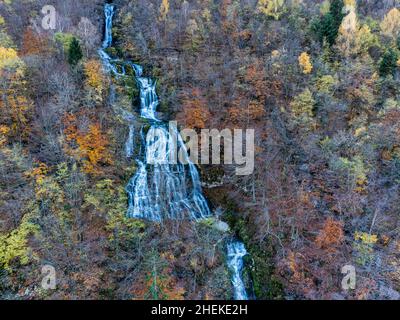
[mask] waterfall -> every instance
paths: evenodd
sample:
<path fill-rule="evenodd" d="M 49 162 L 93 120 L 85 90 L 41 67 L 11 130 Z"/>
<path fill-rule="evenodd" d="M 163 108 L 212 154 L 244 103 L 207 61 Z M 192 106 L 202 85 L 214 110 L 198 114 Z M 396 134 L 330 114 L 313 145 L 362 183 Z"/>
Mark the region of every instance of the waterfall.
<path fill-rule="evenodd" d="M 248 254 L 243 243 L 238 241 L 233 241 L 228 244 L 227 248 L 228 260 L 228 266 L 232 273 L 232 283 L 234 290 L 234 298 L 237 300 L 248 300 L 248 298 L 242 278 L 243 261 L 243 257 Z"/>
<path fill-rule="evenodd" d="M 110 47 L 112 44 L 112 20 L 115 12 L 114 7 L 114 6 L 110 4 L 106 4 L 104 8 L 105 14 L 105 29 L 104 40 L 102 46 L 103 49 Z"/>
<path fill-rule="evenodd" d="M 144 159 L 136 159 L 138 169 L 136 173 L 130 180 L 126 188 L 129 201 L 128 216 L 134 218 L 141 218 L 153 221 L 161 221 L 165 219 L 193 219 L 197 220 L 211 215 L 207 202 L 203 195 L 199 175 L 196 167 L 190 160 L 183 141 L 176 128 L 172 133 L 168 131 L 166 125 L 156 118 L 156 111 L 159 101 L 156 92 L 156 81 L 150 78 L 142 76 L 143 72 L 142 67 L 131 62 L 124 62 L 124 64 L 131 67 L 135 74 L 135 78 L 140 90 L 140 110 L 141 118 L 146 119 L 150 125 L 145 135 L 145 126 L 142 127 L 142 141 L 144 148 Z M 106 53 L 106 49 L 112 45 L 112 20 L 115 12 L 113 5 L 106 4 L 104 9 L 106 22 L 105 27 L 105 35 L 102 47 L 99 52 L 101 58 L 107 70 L 113 72 L 117 77 L 125 74 L 124 67 L 121 73 L 116 68 L 115 63 L 120 61 L 112 58 Z M 125 145 L 127 157 L 131 157 L 133 153 L 134 126 L 130 123 L 129 130 L 129 135 Z M 172 163 L 168 161 L 175 149 L 175 143 L 177 143 L 185 163 Z M 173 136 L 178 137 L 174 141 Z"/>
<path fill-rule="evenodd" d="M 125 66 L 132 68 L 140 91 L 140 116 L 147 121 L 149 125 L 143 125 L 140 131 L 141 135 L 142 147 L 144 151 L 143 159 L 137 158 L 136 160 L 138 167 L 136 173 L 130 180 L 126 188 L 129 204 L 127 215 L 133 218 L 140 218 L 160 222 L 165 219 L 176 219 L 180 220 L 187 219 L 198 220 L 210 216 L 211 212 L 202 191 L 199 174 L 195 165 L 191 162 L 186 148 L 181 136 L 176 128 L 167 127 L 156 115 L 159 102 L 156 92 L 156 81 L 150 78 L 143 77 L 143 67 L 128 61 L 123 61 L 111 58 L 106 51 L 112 44 L 112 20 L 115 12 L 114 5 L 106 4 L 104 9 L 105 17 L 105 34 L 102 46 L 98 51 L 106 71 L 111 72 L 117 77 L 126 75 Z M 243 258 L 247 253 L 243 243 L 232 240 L 228 245 L 228 265 L 233 274 L 232 279 L 235 299 L 246 300 L 247 296 L 241 276 L 243 265 Z M 125 144 L 126 156 L 131 158 L 134 154 L 134 115 L 125 110 L 121 110 L 123 117 L 129 124 L 129 134 Z M 171 162 L 177 155 L 173 154 L 179 149 L 181 162 Z M 117 62 L 121 67 L 121 73 L 117 67 Z"/>
<path fill-rule="evenodd" d="M 125 144 L 126 156 L 129 158 L 133 156 L 134 148 L 134 143 L 133 145 L 134 137 L 134 131 L 135 129 L 133 124 L 129 124 L 129 131 L 128 138 Z"/>
<path fill-rule="evenodd" d="M 159 103 L 158 98 L 156 94 L 156 82 L 151 79 L 142 77 L 137 77 L 137 81 L 140 89 L 141 117 L 147 119 L 155 121 L 159 121 L 155 115 L 156 109 Z"/>

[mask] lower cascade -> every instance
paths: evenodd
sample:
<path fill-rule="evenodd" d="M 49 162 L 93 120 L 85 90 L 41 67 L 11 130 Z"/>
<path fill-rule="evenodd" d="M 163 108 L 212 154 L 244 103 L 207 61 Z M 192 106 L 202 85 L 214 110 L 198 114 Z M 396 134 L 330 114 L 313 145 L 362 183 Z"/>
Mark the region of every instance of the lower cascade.
<path fill-rule="evenodd" d="M 243 243 L 235 240 L 228 244 L 227 248 L 228 266 L 232 273 L 232 283 L 234 290 L 234 298 L 237 300 L 249 300 L 246 292 L 245 286 L 242 279 L 242 272 L 244 263 L 242 258 L 248 254 Z"/>
<path fill-rule="evenodd" d="M 156 81 L 142 76 L 143 70 L 140 65 L 111 58 L 105 51 L 112 45 L 112 21 L 115 11 L 113 4 L 106 4 L 104 10 L 106 20 L 104 41 L 99 53 L 106 71 L 111 72 L 117 77 L 125 76 L 125 66 L 133 69 L 136 81 L 140 90 L 140 115 L 142 119 L 146 119 L 149 125 L 143 125 L 141 129 L 141 135 L 143 159 L 136 159 L 138 168 L 135 174 L 130 180 L 126 188 L 129 200 L 129 205 L 127 215 L 132 218 L 139 218 L 159 222 L 165 219 L 183 220 L 184 219 L 197 220 L 211 216 L 209 206 L 202 192 L 200 177 L 196 166 L 191 162 L 183 141 L 177 130 L 168 129 L 166 125 L 156 117 L 156 109 L 159 103 L 156 91 Z M 243 265 L 243 258 L 247 253 L 243 243 L 236 241 L 232 241 L 227 245 L 228 255 L 228 265 L 232 273 L 232 282 L 234 289 L 234 298 L 238 300 L 247 300 L 247 294 L 241 276 Z M 129 122 L 129 134 L 125 146 L 127 157 L 132 157 L 134 153 L 134 115 L 124 111 L 124 118 Z M 169 162 L 175 149 L 179 149 L 181 162 Z"/>

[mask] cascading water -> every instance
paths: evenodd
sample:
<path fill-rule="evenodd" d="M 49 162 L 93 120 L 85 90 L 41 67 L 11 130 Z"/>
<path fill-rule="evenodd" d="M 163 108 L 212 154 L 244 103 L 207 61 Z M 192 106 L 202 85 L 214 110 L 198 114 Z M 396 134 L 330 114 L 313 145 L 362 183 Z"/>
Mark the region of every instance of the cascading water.
<path fill-rule="evenodd" d="M 190 160 L 181 137 L 175 128 L 173 132 L 167 130 L 166 125 L 156 118 L 156 109 L 159 103 L 156 91 L 156 83 L 153 79 L 142 76 L 142 67 L 130 62 L 124 63 L 134 70 L 136 78 L 140 91 L 140 106 L 141 118 L 148 120 L 150 124 L 146 137 L 144 137 L 144 127 L 142 127 L 142 137 L 145 153 L 143 160 L 137 160 L 138 170 L 132 178 L 126 188 L 129 198 L 128 217 L 142 218 L 154 221 L 161 221 L 165 219 L 200 219 L 211 215 L 210 210 L 202 192 L 199 175 L 195 166 Z M 112 43 L 112 19 L 114 15 L 114 6 L 106 3 L 105 10 L 106 24 L 105 37 L 100 55 L 107 69 L 119 76 L 125 74 L 119 72 L 113 63 L 121 61 L 112 59 L 105 51 Z M 126 152 L 128 157 L 133 156 L 133 146 L 134 126 L 130 125 L 129 137 L 126 143 Z M 177 148 L 179 149 L 185 164 L 177 162 L 173 163 L 168 161 Z"/>
<path fill-rule="evenodd" d="M 232 283 L 234 290 L 234 298 L 237 300 L 248 300 L 248 298 L 244 284 L 242 279 L 243 261 L 243 257 L 248 254 L 243 243 L 238 241 L 233 241 L 228 244 L 227 248 L 228 260 L 228 266 L 232 273 Z"/>
<path fill-rule="evenodd" d="M 141 138 L 144 149 L 144 160 L 136 159 L 138 166 L 137 172 L 131 179 L 126 188 L 129 198 L 128 216 L 134 218 L 141 218 L 153 221 L 161 221 L 165 219 L 192 219 L 197 220 L 211 215 L 210 209 L 203 195 L 199 175 L 195 165 L 191 162 L 183 141 L 176 128 L 169 128 L 156 117 L 156 109 L 159 103 L 156 91 L 156 81 L 142 76 L 143 72 L 142 67 L 129 61 L 125 62 L 110 57 L 106 51 L 112 44 L 112 20 L 115 12 L 113 4 L 106 4 L 104 9 L 105 17 L 105 36 L 99 54 L 107 71 L 114 73 L 117 77 L 125 75 L 125 65 L 133 69 L 140 91 L 140 106 L 141 118 L 146 119 L 150 124 L 149 128 L 144 125 L 141 130 Z M 232 283 L 235 291 L 235 299 L 243 300 L 247 298 L 241 275 L 243 264 L 243 256 L 247 254 L 243 244 L 235 241 L 228 244 L 228 264 L 233 273 Z M 123 118 L 129 122 L 129 134 L 125 146 L 127 157 L 132 157 L 134 153 L 134 115 L 123 110 Z M 180 162 L 171 162 L 176 156 L 176 150 L 180 150 Z M 121 72 L 117 69 L 117 64 L 121 66 Z"/>

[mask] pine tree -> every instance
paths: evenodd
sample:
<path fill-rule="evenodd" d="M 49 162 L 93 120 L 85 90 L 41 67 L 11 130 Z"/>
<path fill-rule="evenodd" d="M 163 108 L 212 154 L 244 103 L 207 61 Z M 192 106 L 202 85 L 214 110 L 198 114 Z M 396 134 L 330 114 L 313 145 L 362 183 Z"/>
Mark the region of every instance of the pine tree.
<path fill-rule="evenodd" d="M 330 46 L 334 45 L 339 32 L 339 28 L 345 15 L 343 14 L 343 10 L 344 4 L 342 0 L 333 0 L 330 6 L 329 12 L 322 17 L 313 27 L 314 31 L 319 35 L 321 42 L 326 39 Z"/>
<path fill-rule="evenodd" d="M 83 56 L 81 47 L 79 41 L 74 37 L 71 42 L 68 51 L 68 61 L 71 65 L 75 65 L 81 60 Z"/>
<path fill-rule="evenodd" d="M 334 20 L 334 26 L 338 29 L 342 22 L 342 20 L 344 17 L 343 10 L 344 4 L 342 0 L 333 0 L 330 7 L 330 13 L 332 16 Z"/>
<path fill-rule="evenodd" d="M 379 67 L 379 72 L 382 77 L 385 77 L 389 75 L 394 75 L 395 70 L 397 66 L 398 54 L 391 48 L 386 51 L 381 60 Z"/>

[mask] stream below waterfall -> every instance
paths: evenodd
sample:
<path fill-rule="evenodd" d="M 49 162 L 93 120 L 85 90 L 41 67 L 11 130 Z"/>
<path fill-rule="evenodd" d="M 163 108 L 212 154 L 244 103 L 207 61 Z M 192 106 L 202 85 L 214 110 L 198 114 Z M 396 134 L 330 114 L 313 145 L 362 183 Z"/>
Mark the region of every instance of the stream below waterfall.
<path fill-rule="evenodd" d="M 135 174 L 130 180 L 126 188 L 128 194 L 129 204 L 127 215 L 132 218 L 139 218 L 159 222 L 165 219 L 175 219 L 180 220 L 187 219 L 198 220 L 212 216 L 209 206 L 202 192 L 200 177 L 197 168 L 190 160 L 183 141 L 176 128 L 172 130 L 164 123 L 158 119 L 156 110 L 159 103 L 156 91 L 156 81 L 143 75 L 142 67 L 129 61 L 123 61 L 112 58 L 105 50 L 112 46 L 112 26 L 115 7 L 111 4 L 106 4 L 104 8 L 105 18 L 105 32 L 102 47 L 99 51 L 105 70 L 112 73 L 117 77 L 124 76 L 127 67 L 131 67 L 135 75 L 135 79 L 140 90 L 140 117 L 147 121 L 149 125 L 142 125 L 140 132 L 144 156 L 135 158 L 138 168 Z M 242 279 L 243 259 L 247 252 L 243 243 L 233 239 L 227 246 L 227 264 L 232 275 L 231 279 L 235 300 L 247 300 L 248 296 Z M 133 124 L 135 116 L 125 111 L 124 118 L 129 124 L 129 132 L 125 147 L 127 158 L 134 157 L 134 142 L 135 128 Z M 175 156 L 174 153 L 176 149 L 174 144 L 178 145 L 184 161 L 171 164 L 168 160 Z"/>

